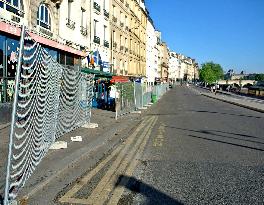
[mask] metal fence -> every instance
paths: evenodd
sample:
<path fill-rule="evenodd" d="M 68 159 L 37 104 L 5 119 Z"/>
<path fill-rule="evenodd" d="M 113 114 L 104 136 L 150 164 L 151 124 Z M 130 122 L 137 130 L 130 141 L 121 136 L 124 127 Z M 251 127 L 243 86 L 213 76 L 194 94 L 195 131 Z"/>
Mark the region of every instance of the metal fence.
<path fill-rule="evenodd" d="M 151 103 L 151 99 L 153 87 L 151 86 L 146 85 L 142 85 L 143 91 L 143 106 L 145 106 Z"/>
<path fill-rule="evenodd" d="M 48 151 L 50 147 L 55 141 L 55 139 L 89 121 L 93 86 L 93 76 L 84 74 L 78 71 L 63 67 L 54 60 L 39 43 L 35 42 L 25 30 L 24 25 L 21 34 L 19 59 L 17 71 L 13 110 L 9 143 L 9 148 L 5 187 L 4 204 L 9 205 L 10 201 L 16 198 L 18 192 L 24 185 Z"/>
<path fill-rule="evenodd" d="M 145 84 L 141 83 L 134 82 L 134 83 L 130 82 L 132 83 L 118 83 L 117 85 L 116 98 L 116 119 L 121 116 L 128 113 L 138 110 L 142 109 L 148 105 L 153 101 L 153 97 L 154 95 L 156 99 L 160 99 L 164 93 L 166 93 L 169 89 L 169 84 L 164 84 L 153 86 L 149 86 Z"/>
<path fill-rule="evenodd" d="M 135 96 L 134 83 L 132 82 L 128 82 L 126 83 L 117 83 L 116 86 L 116 108 L 116 119 L 120 116 L 121 116 L 135 110 Z"/>
<path fill-rule="evenodd" d="M 164 83 L 164 84 L 157 85 L 153 87 L 152 95 L 154 95 L 158 98 L 156 99 L 160 99 L 169 89 L 169 85 L 168 83 Z"/>
<path fill-rule="evenodd" d="M 142 87 L 141 83 L 139 83 L 135 82 L 134 84 L 135 88 L 134 86 L 135 91 L 134 89 L 135 95 L 135 107 L 137 110 L 143 108 L 144 104 L 143 103 L 143 85 Z"/>

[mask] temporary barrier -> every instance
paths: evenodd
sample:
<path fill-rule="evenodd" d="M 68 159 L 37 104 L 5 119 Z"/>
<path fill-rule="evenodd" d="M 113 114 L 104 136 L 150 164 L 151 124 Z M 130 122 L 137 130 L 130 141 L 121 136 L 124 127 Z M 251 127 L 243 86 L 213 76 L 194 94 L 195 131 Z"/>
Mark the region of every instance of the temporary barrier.
<path fill-rule="evenodd" d="M 143 89 L 143 106 L 145 106 L 151 103 L 152 88 L 153 88 L 152 86 L 144 85 L 142 85 Z"/>
<path fill-rule="evenodd" d="M 39 43 L 35 42 L 25 31 L 25 27 L 23 25 L 21 33 L 18 68 L 17 66 L 14 100 L 12 116 L 11 128 L 9 140 L 9 147 L 4 198 L 4 204 L 9 205 L 12 200 L 16 198 L 17 194 L 24 185 L 48 151 L 50 147 L 55 141 L 55 139 L 89 121 L 91 116 L 90 112 L 93 86 L 93 76 L 84 74 L 77 70 L 66 68 L 56 62 Z"/>
<path fill-rule="evenodd" d="M 135 107 L 136 109 L 140 109 L 143 108 L 144 104 L 143 106 L 143 88 L 141 84 L 142 83 L 139 83 L 135 82 L 134 84 L 135 88 L 134 86 L 135 92 L 134 90 L 135 94 Z"/>
<path fill-rule="evenodd" d="M 155 102 L 162 97 L 163 94 L 166 93 L 169 89 L 169 84 L 164 84 L 153 86 L 149 86 L 145 84 L 134 82 L 135 83 L 129 82 L 131 83 L 117 83 L 116 85 L 117 89 L 116 94 L 116 119 L 122 115 L 129 113 L 136 110 L 142 109 L 151 103 L 152 102 L 156 103 Z"/>
<path fill-rule="evenodd" d="M 128 83 L 117 83 L 116 86 L 116 94 L 115 98 L 116 106 L 116 119 L 121 116 L 127 113 L 131 112 L 135 110 L 135 96 L 134 83 L 130 82 L 126 82 Z"/>
<path fill-rule="evenodd" d="M 157 99 L 160 99 L 169 89 L 169 84 L 167 83 L 163 83 L 165 84 L 162 84 L 154 86 L 152 93 L 152 95 L 156 96 Z"/>

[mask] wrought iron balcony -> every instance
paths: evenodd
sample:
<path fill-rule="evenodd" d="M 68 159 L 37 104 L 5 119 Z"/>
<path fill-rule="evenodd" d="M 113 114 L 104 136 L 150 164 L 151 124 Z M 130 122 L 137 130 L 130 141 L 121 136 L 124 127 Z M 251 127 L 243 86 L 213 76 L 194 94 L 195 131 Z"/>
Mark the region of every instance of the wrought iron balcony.
<path fill-rule="evenodd" d="M 94 36 L 94 43 L 99 44 L 100 44 L 100 37 L 96 36 Z"/>
<path fill-rule="evenodd" d="M 82 35 L 87 36 L 88 32 L 87 28 L 86 28 L 82 26 L 80 26 L 80 31 Z"/>
<path fill-rule="evenodd" d="M 94 9 L 99 12 L 101 12 L 101 8 L 100 5 L 96 2 L 94 2 Z"/>
<path fill-rule="evenodd" d="M 113 16 L 112 19 L 112 20 L 115 24 L 117 21 L 117 17 Z"/>
<path fill-rule="evenodd" d="M 104 40 L 104 47 L 109 48 L 109 42 L 106 40 Z"/>
<path fill-rule="evenodd" d="M 66 21 L 67 21 L 66 24 L 67 27 L 73 30 L 75 29 L 75 22 L 67 18 Z"/>
<path fill-rule="evenodd" d="M 107 18 L 109 18 L 109 12 L 107 12 L 104 8 L 104 16 Z"/>

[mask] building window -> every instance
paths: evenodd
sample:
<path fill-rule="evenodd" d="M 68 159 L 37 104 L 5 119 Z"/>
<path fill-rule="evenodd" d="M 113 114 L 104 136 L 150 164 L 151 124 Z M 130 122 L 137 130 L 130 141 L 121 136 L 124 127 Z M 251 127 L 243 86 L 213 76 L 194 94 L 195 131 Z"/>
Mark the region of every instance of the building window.
<path fill-rule="evenodd" d="M 15 39 L 0 35 L 0 103 L 7 102 L 9 102 L 13 101 L 16 70 L 18 61 L 19 45 L 19 41 Z"/>
<path fill-rule="evenodd" d="M 71 9 L 73 0 L 68 0 L 68 18 L 70 21 L 71 17 Z"/>
<path fill-rule="evenodd" d="M 20 15 L 20 16 L 23 15 L 23 1 L 21 0 L 7 0 L 5 1 L 0 1 L 0 7 L 15 14 Z"/>
<path fill-rule="evenodd" d="M 97 27 L 98 21 L 94 19 L 94 36 L 97 36 Z"/>
<path fill-rule="evenodd" d="M 104 25 L 104 41 L 108 40 L 107 39 L 107 35 L 106 37 L 107 31 L 107 27 L 108 26 Z"/>
<path fill-rule="evenodd" d="M 115 9 L 116 11 L 115 6 L 116 5 L 112 5 L 112 9 L 113 11 L 112 12 L 114 17 L 117 17 L 115 15 L 116 13 Z"/>
<path fill-rule="evenodd" d="M 81 8 L 81 27 L 85 27 L 85 19 L 84 21 L 85 13 L 85 9 Z"/>
<path fill-rule="evenodd" d="M 45 4 L 41 4 L 39 7 L 38 12 L 37 24 L 40 26 L 45 28 L 51 30 L 51 18 L 50 13 L 48 8 Z"/>

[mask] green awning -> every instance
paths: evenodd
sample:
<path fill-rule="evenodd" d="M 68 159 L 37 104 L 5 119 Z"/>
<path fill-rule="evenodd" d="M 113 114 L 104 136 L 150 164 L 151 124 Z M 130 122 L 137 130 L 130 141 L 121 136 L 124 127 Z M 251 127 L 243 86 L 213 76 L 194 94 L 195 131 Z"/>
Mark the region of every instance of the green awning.
<path fill-rule="evenodd" d="M 111 79 L 114 74 L 112 73 L 105 72 L 97 70 L 95 70 L 87 68 L 83 68 L 81 71 L 88 74 L 93 74 L 95 75 L 95 79 L 102 78 L 107 78 Z"/>

